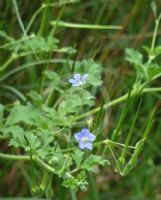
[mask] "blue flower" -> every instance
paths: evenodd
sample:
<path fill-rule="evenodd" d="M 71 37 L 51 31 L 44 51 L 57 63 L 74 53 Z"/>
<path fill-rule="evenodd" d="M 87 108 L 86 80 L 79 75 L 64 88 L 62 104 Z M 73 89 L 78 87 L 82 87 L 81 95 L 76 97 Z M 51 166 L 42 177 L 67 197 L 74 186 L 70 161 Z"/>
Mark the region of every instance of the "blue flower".
<path fill-rule="evenodd" d="M 92 143 L 96 138 L 96 136 L 94 134 L 90 133 L 88 129 L 85 128 L 81 130 L 81 132 L 76 133 L 74 136 L 76 140 L 79 144 L 79 147 L 82 149 L 87 149 L 92 150 Z"/>
<path fill-rule="evenodd" d="M 69 79 L 69 82 L 72 83 L 72 86 L 77 87 L 81 85 L 84 85 L 86 83 L 88 76 L 88 74 L 85 74 L 81 76 L 80 74 L 74 74 L 74 78 L 73 79 Z"/>

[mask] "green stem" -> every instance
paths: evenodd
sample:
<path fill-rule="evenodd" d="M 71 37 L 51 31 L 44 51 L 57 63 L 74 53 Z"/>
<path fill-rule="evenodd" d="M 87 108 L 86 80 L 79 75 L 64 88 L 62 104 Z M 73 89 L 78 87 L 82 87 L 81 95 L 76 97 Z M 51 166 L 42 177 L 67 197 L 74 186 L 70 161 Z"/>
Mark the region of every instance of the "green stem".
<path fill-rule="evenodd" d="M 118 30 L 116 29 L 122 29 L 122 26 L 112 25 L 107 26 L 109 25 L 99 25 L 83 24 L 71 23 L 62 21 L 56 22 L 58 21 L 53 21 L 52 20 L 51 25 L 55 26 L 55 25 L 57 26 L 70 28 L 74 28 L 79 29 L 77 28 L 84 29 L 111 29 L 116 30 L 114 29 Z"/>
<path fill-rule="evenodd" d="M 19 24 L 23 33 L 25 37 L 25 38 L 29 39 L 29 38 L 26 31 L 21 18 L 17 4 L 16 0 L 12 0 L 13 5 L 16 13 Z M 30 43 L 29 44 L 30 46 L 32 51 L 34 54 L 37 60 L 39 60 L 39 59 L 34 49 Z"/>
<path fill-rule="evenodd" d="M 72 191 L 73 190 L 70 190 L 71 194 L 71 200 L 77 200 L 76 192 Z"/>
<path fill-rule="evenodd" d="M 161 18 L 161 12 L 159 16 L 156 20 L 155 23 L 154 35 L 153 33 L 153 35 L 151 47 L 151 51 L 153 51 L 155 46 L 156 38 L 159 25 Z"/>
<path fill-rule="evenodd" d="M 34 21 L 40 12 L 44 9 L 48 7 L 60 6 L 61 5 L 73 3 L 79 3 L 77 2 L 72 2 L 68 0 L 63 2 L 49 3 L 50 4 L 43 3 L 38 10 L 34 13 L 29 22 L 26 29 L 26 32 L 28 32 Z"/>
<path fill-rule="evenodd" d="M 13 160 L 18 160 L 29 161 L 30 159 L 30 157 L 25 155 L 18 155 L 6 154 L 0 153 L 0 158 L 4 159 Z"/>
<path fill-rule="evenodd" d="M 18 155 L 8 154 L 0 153 L 0 158 L 5 159 L 12 160 L 27 161 L 31 161 L 30 156 L 24 155 Z M 44 168 L 50 172 L 55 173 L 55 169 L 50 166 L 43 161 L 39 158 L 38 157 L 33 155 L 32 158 L 36 163 Z"/>
<path fill-rule="evenodd" d="M 129 94 L 127 92 L 126 94 L 118 98 L 113 100 L 108 103 L 104 104 L 103 108 L 106 109 L 113 106 L 125 101 L 128 97 Z M 156 87 L 158 88 L 145 88 L 138 93 L 135 92 L 135 90 L 132 91 L 129 97 L 130 98 L 135 96 L 140 95 L 144 93 L 159 92 L 161 92 L 161 87 Z M 100 106 L 90 111 L 78 116 L 77 118 L 76 116 L 76 120 L 79 120 L 85 117 L 96 113 L 100 111 L 99 110 L 102 108 Z"/>

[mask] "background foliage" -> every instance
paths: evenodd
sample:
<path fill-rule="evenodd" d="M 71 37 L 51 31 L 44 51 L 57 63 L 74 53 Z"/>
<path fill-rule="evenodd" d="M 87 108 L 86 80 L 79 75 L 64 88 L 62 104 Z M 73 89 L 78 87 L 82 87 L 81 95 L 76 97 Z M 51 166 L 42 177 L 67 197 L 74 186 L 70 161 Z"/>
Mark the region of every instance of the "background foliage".
<path fill-rule="evenodd" d="M 80 60 L 85 59 L 88 64 L 94 59 L 103 66 L 103 86 L 107 88 L 110 99 L 114 99 L 130 91 L 135 80 L 137 63 L 134 61 L 139 61 L 144 63 L 147 59 L 147 54 L 144 46 L 150 47 L 154 30 L 155 21 L 151 6 L 151 0 L 137 0 L 133 1 L 119 0 L 115 1 L 105 0 L 81 1 L 77 2 L 73 0 L 66 4 L 50 6 L 43 8 L 44 3 L 49 4 L 58 3 L 58 1 L 49 0 L 43 1 L 33 1 L 17 0 L 17 4 L 19 9 L 23 24 L 29 36 L 31 43 L 26 42 L 26 37 L 22 38 L 23 33 L 23 29 L 17 19 L 13 4 L 10 0 L 0 1 L 0 42 L 1 46 L 0 50 L 1 58 L 0 85 L 1 89 L 0 94 L 0 103 L 6 105 L 8 110 L 18 98 L 24 105 L 27 99 L 32 99 L 33 103 L 37 108 L 41 104 L 42 98 L 33 92 L 26 95 L 30 90 L 41 90 L 43 71 L 49 69 L 53 71 L 53 74 L 45 72 L 45 79 L 54 81 L 51 85 L 55 89 L 56 93 L 61 93 L 61 87 L 64 87 L 56 73 L 62 74 L 61 68 L 66 59 Z M 133 145 L 141 135 L 146 126 L 145 122 L 149 114 L 156 106 L 156 111 L 154 119 L 154 124 L 146 141 L 146 143 L 134 169 L 126 176 L 121 176 L 113 170 L 111 166 L 101 167 L 95 167 L 95 173 L 91 172 L 87 175 L 90 181 L 86 192 L 77 192 L 77 199 L 84 199 L 103 200 L 109 199 L 113 200 L 118 199 L 140 200 L 145 199 L 161 199 L 161 151 L 160 130 L 161 132 L 160 115 L 160 99 L 161 97 L 159 93 L 151 93 L 142 95 L 142 101 L 139 115 L 133 133 Z M 20 161 L 12 162 L 14 161 L 0 159 L 0 196 L 5 197 L 30 196 L 30 185 L 29 166 L 26 162 Z M 107 111 L 102 123 L 98 126 L 102 132 L 101 138 L 105 135 L 112 137 L 112 129 L 115 129 L 117 125 L 125 105 L 119 104 Z M 133 101 L 129 103 L 127 112 L 121 126 L 121 139 L 125 139 L 126 133 L 130 128 L 141 98 L 136 97 Z M 69 28 L 67 24 L 57 24 L 54 20 L 59 20 L 67 22 L 85 24 L 91 25 L 95 24 L 102 25 L 117 25 L 122 26 L 122 29 L 117 30 L 95 29 Z M 54 188 L 54 197 L 60 199 L 76 199 L 73 193 L 61 186 L 62 180 L 53 175 L 52 188 Z M 7 121 L 7 125 L 13 125 L 18 117 L 32 125 L 32 120 L 17 115 L 19 109 L 25 113 L 29 113 L 36 118 L 41 115 L 28 106 L 27 108 L 23 108 L 17 105 L 16 109 Z M 6 153 L 11 152 L 19 154 L 20 150 L 13 149 L 12 146 L 8 147 L 8 141 L 0 140 L 1 145 L 0 150 Z M 100 92 L 91 91 L 96 95 L 96 102 L 99 106 L 103 101 Z M 35 12 L 40 8 L 42 8 L 31 25 L 29 23 Z M 157 36 L 156 45 L 159 46 L 161 41 L 160 36 L 160 29 L 158 29 Z M 159 55 L 156 60 L 160 67 L 160 54 L 161 50 L 158 48 L 155 53 Z M 161 1 L 156 1 L 157 9 L 157 14 L 161 9 Z M 101 81 L 91 80 L 91 85 L 99 85 Z M 160 87 L 160 81 L 158 78 L 152 85 Z M 66 102 L 67 106 L 62 105 L 62 111 L 68 112 L 68 109 L 64 110 L 70 103 Z M 11 140 L 10 143 L 15 146 L 20 144 Z M 135 49 L 141 53 L 131 52 L 130 48 Z M 15 125 L 16 132 L 22 132 Z M 76 67 L 79 71 L 79 63 L 76 63 Z M 33 136 L 32 142 L 38 138 Z M 38 177 L 42 173 L 36 172 Z M 144 72 L 138 74 L 142 77 Z M 53 34 L 58 39 L 52 38 Z M 56 23 L 56 29 L 52 24 Z M 68 67 L 72 72 L 72 66 Z M 38 55 L 40 59 L 34 58 Z M 125 60 L 125 51 L 126 47 L 126 56 Z M 78 49 L 75 55 L 75 49 Z M 93 73 L 93 70 L 87 73 Z M 129 57 L 132 53 L 133 57 Z M 44 61 L 48 58 L 48 62 Z M 68 69 L 66 72 L 68 77 Z M 23 39 L 24 41 L 18 42 Z"/>

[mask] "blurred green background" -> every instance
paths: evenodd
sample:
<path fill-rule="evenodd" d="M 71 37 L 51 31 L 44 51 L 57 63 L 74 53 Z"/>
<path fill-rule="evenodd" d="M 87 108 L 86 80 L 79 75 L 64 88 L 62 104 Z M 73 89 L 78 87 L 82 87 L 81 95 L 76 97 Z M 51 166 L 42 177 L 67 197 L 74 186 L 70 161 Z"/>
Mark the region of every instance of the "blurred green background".
<path fill-rule="evenodd" d="M 54 33 L 56 37 L 60 40 L 60 46 L 72 46 L 78 50 L 75 59 L 92 58 L 99 62 L 103 65 L 104 69 L 103 77 L 104 81 L 104 85 L 108 90 L 110 100 L 120 96 L 128 91 L 134 81 L 135 71 L 124 59 L 125 48 L 133 48 L 145 53 L 141 46 L 146 45 L 150 45 L 153 34 L 155 22 L 154 15 L 151 9 L 151 0 L 82 0 L 78 3 L 70 3 L 64 6 L 52 6 L 42 10 L 36 18 L 28 33 L 29 35 L 33 33 L 46 37 L 53 31 L 50 22 L 59 18 L 64 21 L 74 23 L 108 25 L 120 25 L 124 28 L 120 30 L 99 30 L 73 29 L 61 27 L 57 27 Z M 161 200 L 161 125 L 160 121 L 161 109 L 160 95 L 155 96 L 146 94 L 143 98 L 142 113 L 138 123 L 138 128 L 144 122 L 147 115 L 156 104 L 157 110 L 155 117 L 155 123 L 147 141 L 143 151 L 135 168 L 129 175 L 122 177 L 109 167 L 97 168 L 95 174 L 90 175 L 90 184 L 87 192 L 78 192 L 78 199 L 87 200 L 89 199 L 94 200 L 126 200 Z M 28 184 L 29 180 L 29 176 L 26 169 L 24 169 L 24 163 L 0 160 L 0 197 L 19 196 L 30 197 L 30 190 Z M 15 87 L 23 93 L 26 93 L 29 89 L 37 88 L 43 66 L 34 66 L 27 70 L 13 74 L 9 79 L 1 80 L 0 85 L 8 84 Z M 11 0 L 0 0 L 0 30 L 4 31 L 9 35 L 16 38 L 21 36 L 22 32 L 19 26 Z M 59 2 L 52 0 L 17 0 L 17 2 L 25 28 L 33 15 L 41 6 L 43 2 L 48 3 Z M 55 193 L 55 199 L 65 200 L 68 199 L 68 192 L 59 185 L 60 180 L 54 177 L 53 186 Z M 114 128 L 123 106 L 120 104 L 112 109 L 108 123 L 109 129 Z M 1 77 L 22 64 L 31 61 L 31 58 L 25 57 L 12 62 L 6 70 L 1 75 Z M 8 104 L 14 101 L 15 97 L 3 88 L 1 88 L 0 97 L 1 103 Z M 10 56 L 10 52 L 0 49 L 0 64 L 2 65 Z M 133 114 L 137 110 L 134 105 L 130 110 L 128 119 L 124 123 L 125 129 L 130 126 L 129 121 L 133 119 Z M 0 151 L 5 152 L 9 151 L 7 142 L 0 141 Z M 49 55 L 53 58 L 67 58 L 68 55 L 58 54 Z M 161 44 L 161 29 L 158 30 L 157 37 L 157 44 Z M 161 0 L 156 1 L 158 14 L 161 10 Z M 161 81 L 157 80 L 154 85 L 159 86 Z M 136 131 L 136 135 L 140 135 L 139 128 Z M 0 43 L 3 44 L 3 39 L 1 36 Z"/>

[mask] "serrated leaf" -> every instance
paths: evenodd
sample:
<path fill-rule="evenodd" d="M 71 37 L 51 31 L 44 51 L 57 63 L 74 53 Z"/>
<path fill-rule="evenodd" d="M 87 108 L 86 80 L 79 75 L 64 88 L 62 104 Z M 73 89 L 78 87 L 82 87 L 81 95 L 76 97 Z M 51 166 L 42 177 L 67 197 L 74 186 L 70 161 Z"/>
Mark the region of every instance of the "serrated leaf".
<path fill-rule="evenodd" d="M 152 64 L 147 67 L 148 78 L 151 79 L 155 76 L 161 73 L 161 67 L 156 64 Z"/>
<path fill-rule="evenodd" d="M 88 77 L 87 82 L 88 83 L 95 87 L 100 86 L 102 84 L 101 75 L 102 69 L 101 65 L 97 63 L 92 60 L 83 60 L 81 63 L 81 64 L 85 71 L 85 73 L 89 75 L 89 79 Z"/>
<path fill-rule="evenodd" d="M 102 165 L 103 166 L 107 164 L 108 165 L 109 165 L 109 161 L 107 160 L 106 160 L 100 156 L 94 155 L 90 155 L 83 163 L 81 166 L 81 168 L 89 171 L 93 171 L 93 170 L 94 165 Z"/>
<path fill-rule="evenodd" d="M 73 190 L 71 191 L 76 191 L 77 189 L 76 181 L 75 180 L 73 176 L 67 178 L 63 181 L 62 185 L 67 188 L 71 188 Z"/>
<path fill-rule="evenodd" d="M 33 151 L 34 150 L 38 149 L 41 145 L 41 143 L 37 136 L 29 132 L 26 132 L 29 134 L 26 134 L 27 141 L 27 145 L 29 146 L 25 147 L 26 152 L 27 151 L 30 151 L 30 147 Z"/>
<path fill-rule="evenodd" d="M 147 46 L 143 46 L 143 49 L 146 51 L 148 55 L 152 57 L 153 60 L 155 58 L 159 55 L 161 55 L 161 46 L 158 46 L 156 47 L 152 50 L 150 50 L 152 49 Z"/>
<path fill-rule="evenodd" d="M 57 73 L 52 71 L 46 70 L 44 73 L 44 74 L 46 78 L 55 82 L 58 82 L 60 78 L 59 77 Z"/>
<path fill-rule="evenodd" d="M 86 191 L 86 186 L 88 185 L 87 181 L 87 177 L 85 172 L 83 171 L 81 171 L 76 177 L 76 178 L 71 175 L 70 175 L 63 181 L 62 185 L 67 188 L 69 188 L 74 191 L 77 191 L 79 188 L 84 191 L 85 189 Z"/>
<path fill-rule="evenodd" d="M 133 49 L 127 48 L 125 51 L 126 56 L 125 59 L 135 67 L 137 74 L 137 76 L 143 78 L 147 78 L 148 74 L 147 76 L 147 73 L 146 69 L 143 63 L 143 57 L 141 53 L 140 52 Z"/>
<path fill-rule="evenodd" d="M 132 64 L 137 65 L 142 65 L 143 57 L 141 53 L 140 52 L 133 49 L 127 48 L 125 51 L 126 57 L 125 57 L 127 61 L 128 61 Z"/>
<path fill-rule="evenodd" d="M 24 132 L 23 128 L 20 128 L 22 127 L 15 125 L 17 126 L 13 126 L 5 127 L 0 128 L 0 131 L 5 135 L 9 135 L 10 133 L 12 137 L 13 136 L 22 135 Z"/>
<path fill-rule="evenodd" d="M 44 72 L 44 76 L 47 77 L 45 78 L 52 81 L 52 88 L 53 88 L 58 91 L 58 92 L 63 93 L 63 91 L 60 86 L 60 79 L 59 75 L 55 72 L 47 70 Z"/>
<path fill-rule="evenodd" d="M 38 117 L 41 116 L 41 113 L 39 109 L 34 107 L 35 106 L 30 105 L 26 106 L 21 105 L 17 105 L 11 110 L 10 114 L 7 119 L 5 125 L 9 126 L 12 125 L 16 124 L 20 122 L 23 122 L 27 124 L 34 124 L 34 121 L 33 120 Z"/>
<path fill-rule="evenodd" d="M 78 149 L 73 153 L 73 155 L 72 156 L 74 160 L 77 167 L 78 168 L 79 168 L 82 161 L 83 160 L 84 152 Z"/>
<path fill-rule="evenodd" d="M 95 62 L 91 59 L 88 60 L 76 61 L 74 67 L 74 73 L 87 74 L 88 74 L 87 83 L 88 84 L 89 84 L 95 87 L 100 86 L 102 83 L 101 76 L 102 70 L 102 66 L 99 64 Z M 73 62 L 69 62 L 70 67 L 72 68 L 73 66 Z"/>
<path fill-rule="evenodd" d="M 27 147 L 27 145 L 26 141 L 24 137 L 24 134 L 20 134 L 22 135 L 13 135 L 13 139 L 12 137 L 9 143 L 10 146 L 14 146 L 16 148 L 20 147 L 25 148 Z"/>
<path fill-rule="evenodd" d="M 73 94 L 68 95 L 60 104 L 58 110 L 59 113 L 61 113 L 61 115 L 65 115 L 69 113 L 72 113 L 80 111 L 81 108 L 82 110 L 82 106 L 93 106 L 95 102 L 94 101 L 94 97 L 86 90 L 81 90 L 83 91 L 78 91 L 76 95 L 76 92 Z"/>
<path fill-rule="evenodd" d="M 46 147 L 47 148 L 51 142 L 52 142 L 54 138 L 50 133 L 48 130 L 42 130 L 38 132 L 37 133 L 38 137 L 41 142 L 43 148 L 44 147 L 45 148 Z"/>
<path fill-rule="evenodd" d="M 6 48 L 11 51 L 15 51 L 15 49 L 17 49 L 22 52 L 30 52 L 30 51 L 31 45 L 35 52 L 51 52 L 57 49 L 58 47 L 57 45 L 59 41 L 55 38 L 51 36 L 46 37 L 48 38 L 41 37 L 43 36 L 38 36 L 34 34 L 32 34 L 32 35 L 27 38 L 29 39 L 24 38 L 18 39 L 20 40 L 15 40 L 11 45 L 7 45 Z"/>

